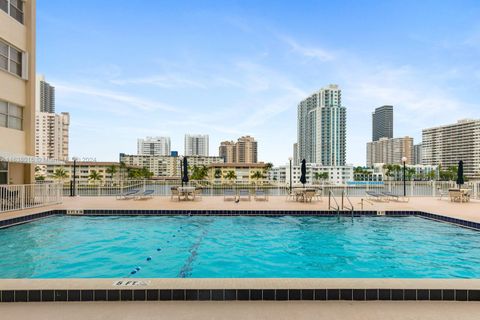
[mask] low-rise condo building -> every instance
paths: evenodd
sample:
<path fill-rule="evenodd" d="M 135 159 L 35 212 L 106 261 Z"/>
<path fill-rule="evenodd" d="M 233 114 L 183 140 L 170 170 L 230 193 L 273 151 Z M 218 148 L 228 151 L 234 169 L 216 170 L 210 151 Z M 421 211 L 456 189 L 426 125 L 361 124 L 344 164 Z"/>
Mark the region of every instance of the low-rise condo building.
<path fill-rule="evenodd" d="M 120 161 L 128 165 L 147 169 L 153 173 L 153 178 L 163 178 L 167 179 L 172 178 L 180 178 L 181 174 L 181 169 L 183 158 L 183 156 L 178 157 L 172 156 L 148 155 L 129 155 L 122 153 L 120 155 Z M 224 163 L 224 158 L 213 156 L 204 157 L 206 156 L 189 156 L 187 159 L 189 167 L 192 168 L 195 166 L 199 167 L 204 166 L 208 167 L 210 165 L 216 163 Z"/>
<path fill-rule="evenodd" d="M 267 179 L 267 164 L 260 162 L 262 163 L 215 163 L 208 166 L 208 179 L 215 184 L 243 184 L 264 183 Z"/>
<path fill-rule="evenodd" d="M 314 163 L 307 163 L 306 166 L 307 171 L 306 176 L 307 184 L 316 184 L 325 183 L 337 185 L 343 185 L 354 180 L 353 166 L 324 166 Z M 268 173 L 268 179 L 273 183 L 290 185 L 290 164 L 273 168 Z M 301 165 L 292 165 L 292 186 L 301 185 L 300 181 L 301 173 Z"/>
<path fill-rule="evenodd" d="M 122 169 L 119 162 L 107 162 L 85 161 L 77 161 L 74 165 L 74 161 L 68 161 L 63 164 L 49 165 L 46 166 L 46 172 L 45 181 L 60 181 L 65 182 L 73 180 L 74 172 L 75 169 L 76 181 L 79 183 L 102 183 L 121 180 L 127 177 L 129 167 L 130 168 L 139 168 L 134 166 L 128 166 Z M 59 175 L 59 170 L 63 171 L 63 173 Z M 114 169 L 112 173 L 112 167 L 116 168 Z"/>

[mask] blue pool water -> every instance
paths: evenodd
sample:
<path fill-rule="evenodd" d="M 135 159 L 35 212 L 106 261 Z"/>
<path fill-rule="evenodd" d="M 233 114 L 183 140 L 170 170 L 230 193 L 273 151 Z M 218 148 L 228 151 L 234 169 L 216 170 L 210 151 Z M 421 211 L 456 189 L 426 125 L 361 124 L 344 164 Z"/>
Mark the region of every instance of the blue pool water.
<path fill-rule="evenodd" d="M 125 277 L 142 278 L 211 277 L 224 278 L 261 277 L 370 278 L 480 278 L 480 232 L 417 217 L 370 217 L 348 218 L 304 216 L 300 217 L 190 216 L 85 217 L 55 216 L 19 226 L 0 230 L 0 278 L 108 278 Z M 138 272 L 130 274 L 137 267 L 141 267 Z"/>

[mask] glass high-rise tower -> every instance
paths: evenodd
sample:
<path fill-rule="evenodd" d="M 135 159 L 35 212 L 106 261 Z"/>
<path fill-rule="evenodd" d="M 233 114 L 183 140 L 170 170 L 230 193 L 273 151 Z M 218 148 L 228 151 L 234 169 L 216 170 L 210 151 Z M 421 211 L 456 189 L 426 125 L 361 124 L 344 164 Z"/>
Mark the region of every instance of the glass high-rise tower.
<path fill-rule="evenodd" d="M 297 139 L 298 157 L 300 160 L 305 159 L 307 163 L 317 163 L 326 166 L 344 166 L 346 161 L 346 108 L 341 105 L 341 91 L 338 86 L 332 84 L 321 89 L 299 103 L 298 107 L 297 124 Z"/>
<path fill-rule="evenodd" d="M 375 110 L 372 114 L 372 141 L 377 141 L 381 138 L 386 138 L 390 139 L 393 138 L 393 106 L 386 105 L 375 109 Z"/>

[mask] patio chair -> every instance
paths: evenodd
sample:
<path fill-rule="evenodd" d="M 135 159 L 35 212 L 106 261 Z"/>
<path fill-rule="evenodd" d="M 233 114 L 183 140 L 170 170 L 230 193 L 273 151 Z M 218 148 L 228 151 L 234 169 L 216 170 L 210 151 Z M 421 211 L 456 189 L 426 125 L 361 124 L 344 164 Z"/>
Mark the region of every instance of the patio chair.
<path fill-rule="evenodd" d="M 465 202 L 469 202 L 470 200 L 471 194 L 470 196 L 470 191 L 468 190 L 461 190 L 462 194 L 462 201 Z"/>
<path fill-rule="evenodd" d="M 286 196 L 286 201 L 295 201 L 296 197 L 295 193 L 293 191 L 291 192 L 289 191 Z"/>
<path fill-rule="evenodd" d="M 203 195 L 202 188 L 198 187 L 196 187 L 193 194 L 193 198 L 194 200 L 196 199 L 200 199 L 201 201 L 202 197 L 202 193 Z"/>
<path fill-rule="evenodd" d="M 323 190 L 321 189 L 317 189 L 315 193 L 314 199 L 319 201 L 322 202 L 323 200 Z"/>
<path fill-rule="evenodd" d="M 135 190 L 130 190 L 123 193 L 119 195 L 117 195 L 116 200 L 126 200 L 133 199 L 135 196 L 139 191 L 138 189 L 133 189 Z"/>
<path fill-rule="evenodd" d="M 134 200 L 144 200 L 148 199 L 153 198 L 154 190 L 145 190 L 134 198 Z"/>
<path fill-rule="evenodd" d="M 316 191 L 314 190 L 306 190 L 304 193 L 304 202 L 312 202 L 313 198 L 315 197 Z"/>
<path fill-rule="evenodd" d="M 257 201 L 268 201 L 268 197 L 266 192 L 264 191 L 266 190 L 261 190 L 257 189 L 256 191 L 255 189 L 254 200 Z"/>
<path fill-rule="evenodd" d="M 437 191 L 439 195 L 439 200 L 441 200 L 444 198 L 442 197 L 447 197 L 449 196 L 449 192 L 448 190 L 444 190 L 440 188 L 437 188 Z"/>
<path fill-rule="evenodd" d="M 227 200 L 235 201 L 236 199 L 236 194 L 234 190 L 230 189 L 226 189 L 225 191 L 224 189 L 224 201 L 229 201 Z"/>
<path fill-rule="evenodd" d="M 243 189 L 239 191 L 239 200 L 251 201 L 251 196 L 249 190 Z"/>
<path fill-rule="evenodd" d="M 181 196 L 179 191 L 177 187 L 172 187 L 171 190 L 171 200 L 177 199 L 179 201 L 181 200 Z"/>

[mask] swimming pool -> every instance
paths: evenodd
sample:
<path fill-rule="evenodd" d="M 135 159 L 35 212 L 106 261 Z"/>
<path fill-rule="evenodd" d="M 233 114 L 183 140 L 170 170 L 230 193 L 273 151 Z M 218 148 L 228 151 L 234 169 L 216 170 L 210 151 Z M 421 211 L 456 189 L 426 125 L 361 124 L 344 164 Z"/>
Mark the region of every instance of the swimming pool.
<path fill-rule="evenodd" d="M 283 216 L 279 217 L 257 216 L 85 216 L 80 217 L 60 215 L 5 229 L 0 230 L 0 278 L 114 278 L 121 277 L 144 278 L 480 278 L 480 232 L 415 216 L 395 217 L 354 217 Z"/>

